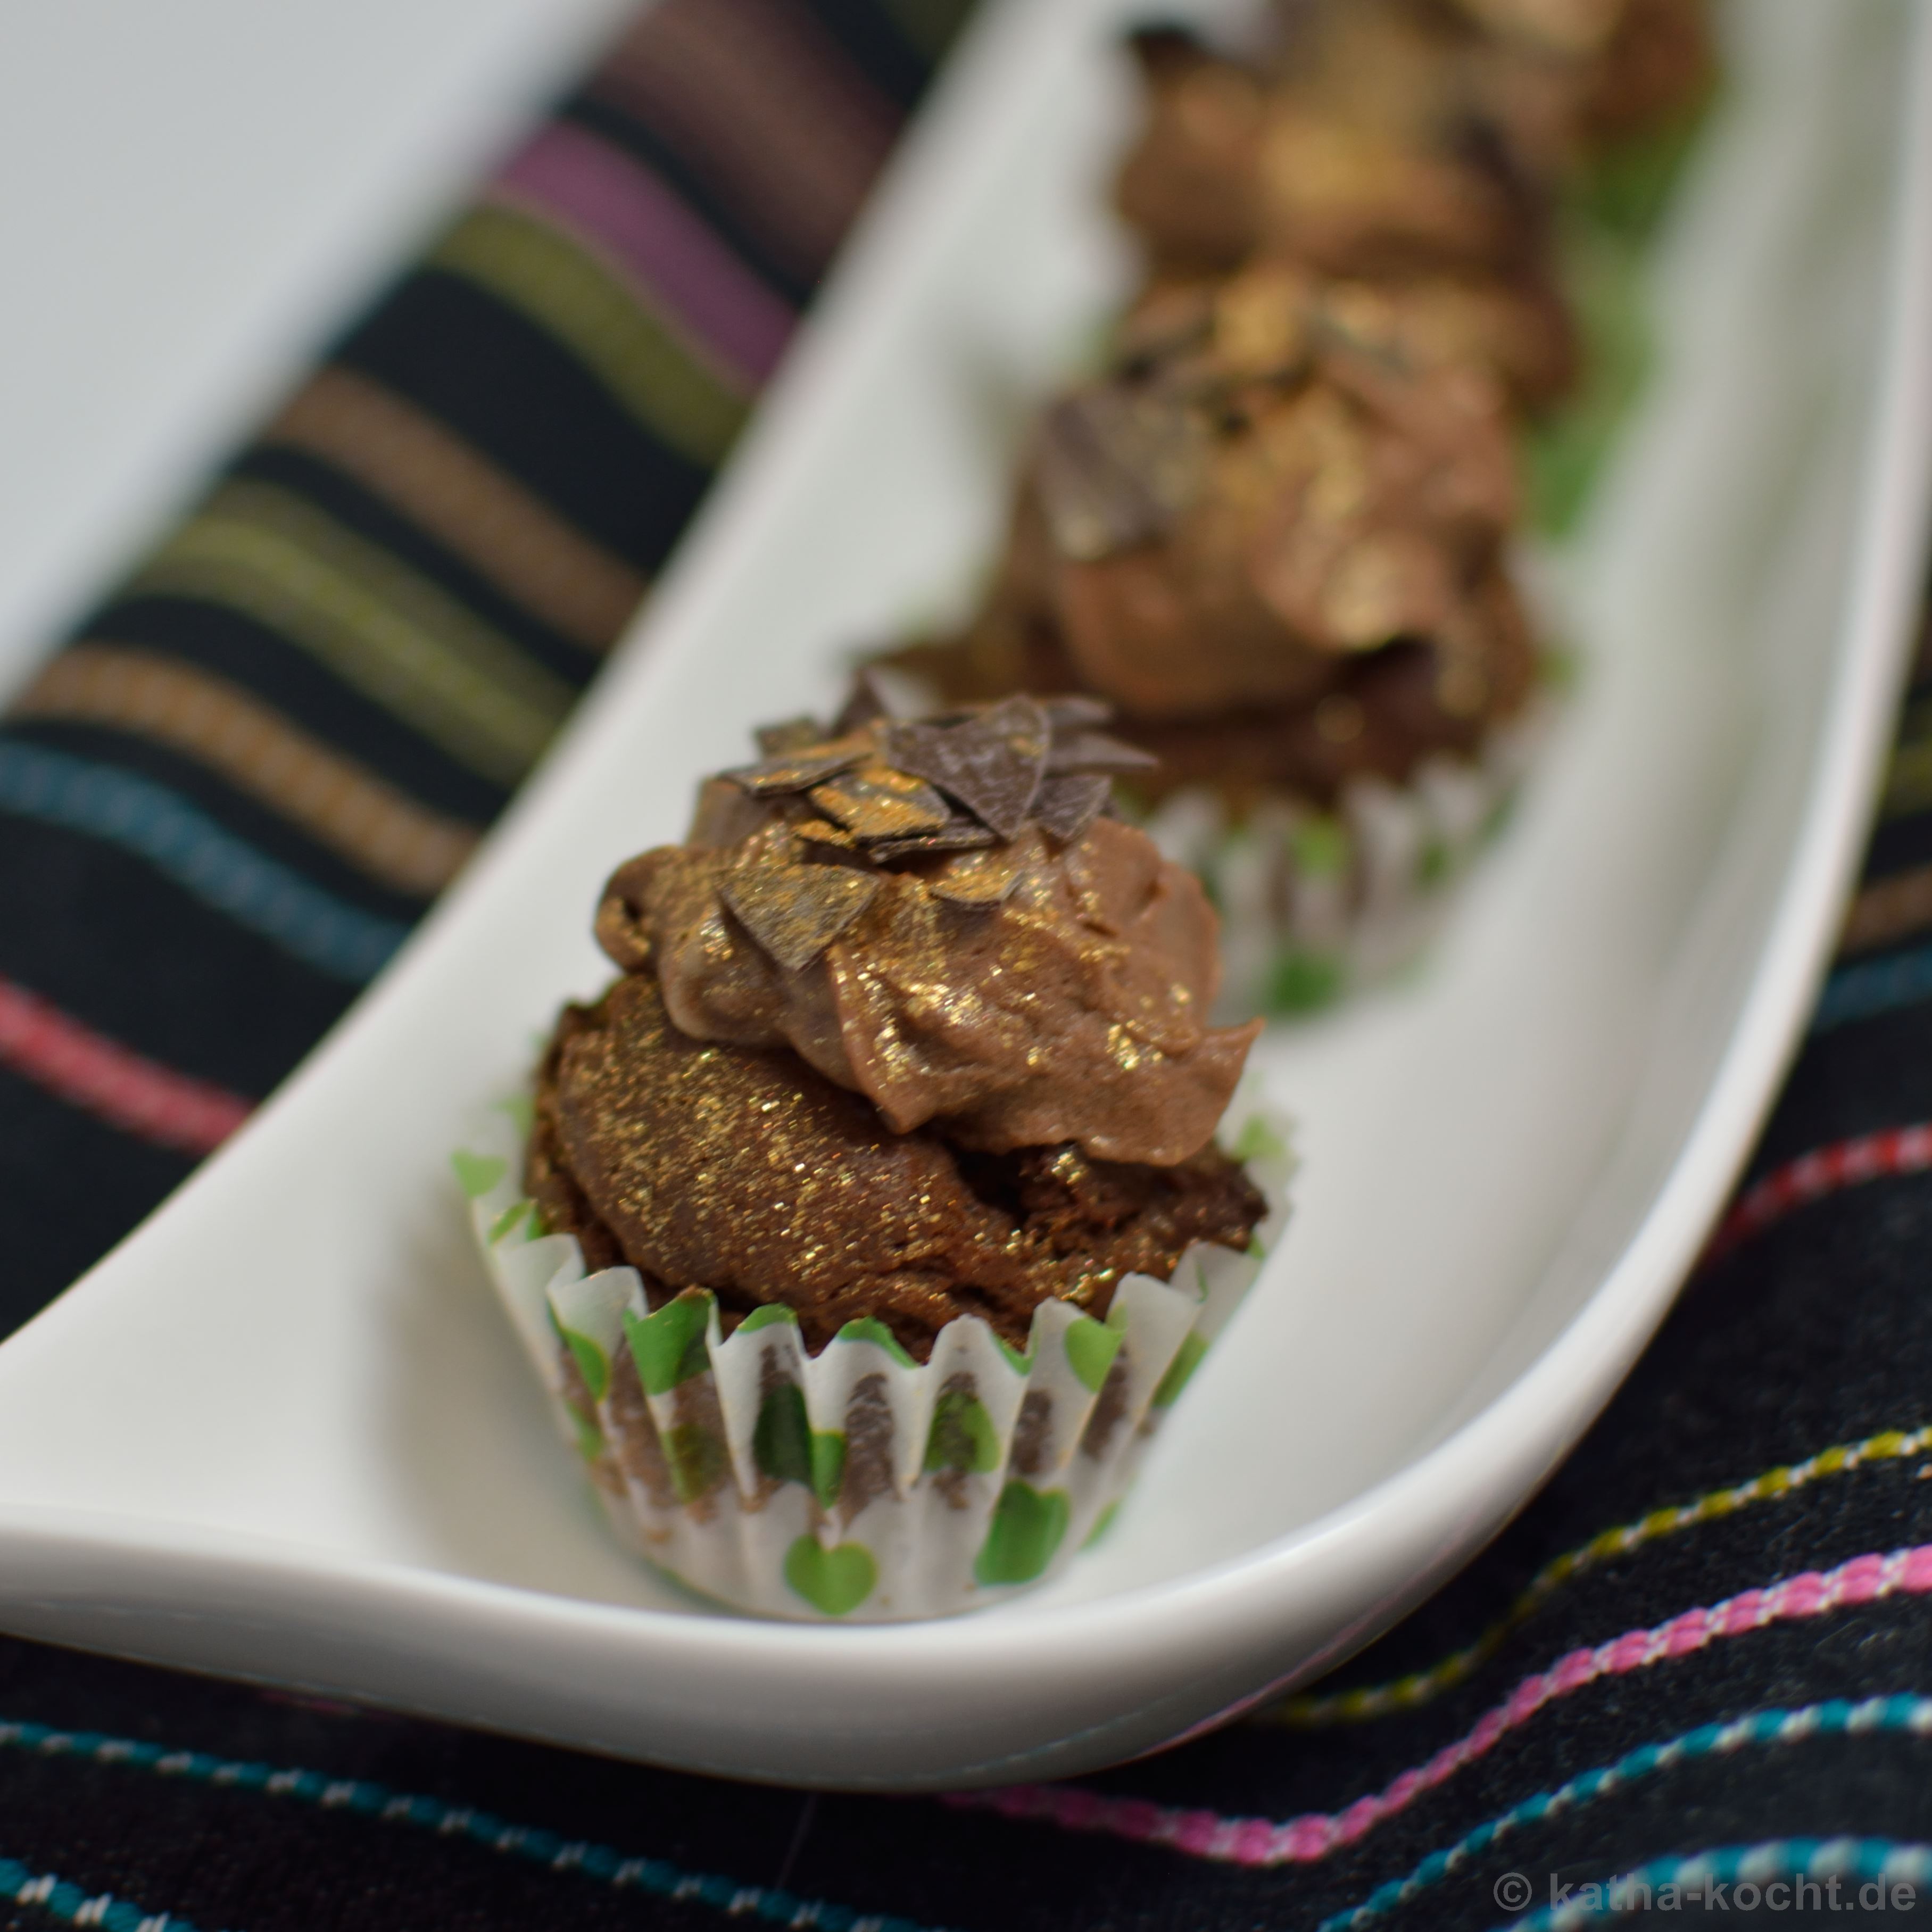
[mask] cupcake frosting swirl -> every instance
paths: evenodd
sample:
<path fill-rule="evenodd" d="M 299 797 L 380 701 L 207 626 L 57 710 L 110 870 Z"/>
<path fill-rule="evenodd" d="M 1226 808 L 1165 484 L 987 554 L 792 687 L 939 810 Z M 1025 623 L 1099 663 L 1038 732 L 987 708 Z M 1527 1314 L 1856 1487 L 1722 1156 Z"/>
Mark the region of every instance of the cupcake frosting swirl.
<path fill-rule="evenodd" d="M 597 916 L 598 939 L 619 966 L 656 974 L 669 1018 L 687 1036 L 748 1047 L 789 1047 L 828 1079 L 869 1100 L 896 1132 L 932 1124 L 959 1145 L 994 1152 L 1072 1142 L 1098 1159 L 1172 1166 L 1204 1146 L 1229 1099 L 1258 1024 L 1223 1030 L 1208 1024 L 1218 978 L 1215 916 L 1198 883 L 1138 832 L 1104 814 L 1112 774 L 1148 761 L 1100 730 L 1105 710 L 1091 700 L 1013 699 L 911 724 L 894 721 L 868 692 L 830 734 L 803 722 L 762 734 L 764 760 L 706 782 L 687 843 L 644 853 L 612 877 Z"/>

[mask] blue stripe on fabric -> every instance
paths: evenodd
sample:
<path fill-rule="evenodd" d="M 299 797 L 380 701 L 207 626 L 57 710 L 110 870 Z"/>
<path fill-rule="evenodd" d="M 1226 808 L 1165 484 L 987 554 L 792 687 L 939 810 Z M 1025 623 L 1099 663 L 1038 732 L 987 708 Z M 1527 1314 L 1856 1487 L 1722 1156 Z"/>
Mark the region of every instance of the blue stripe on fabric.
<path fill-rule="evenodd" d="M 1598 1884 L 1562 1886 L 1567 1896 L 1497 1929 L 1497 1932 L 1565 1932 L 1637 1909 L 1646 1892 L 1653 1900 L 1668 1886 L 1676 1888 L 1679 1905 L 1694 1898 L 1716 1911 L 1754 1912 L 1763 1906 L 1774 1913 L 1793 1908 L 1791 1887 L 1801 1880 L 1819 1888 L 1820 1897 L 1804 1904 L 1854 1914 L 1881 1909 L 1864 1888 L 1877 1886 L 1891 1910 L 1893 1886 L 1908 1886 L 1922 1898 L 1932 1874 L 1932 1845 L 1918 1842 L 1840 1838 L 1774 1840 L 1750 1845 L 1713 1847 L 1690 1856 L 1664 1857 Z M 1787 1888 L 1781 1901 L 1770 1900 L 1766 1888 L 1782 1885 Z M 1754 1897 L 1743 1901 L 1738 1895 L 1741 1887 L 1755 1888 Z"/>
<path fill-rule="evenodd" d="M 197 1932 L 190 1922 L 170 1915 L 149 1913 L 127 1900 L 104 1893 L 90 1896 L 77 1886 L 51 1874 L 35 1875 L 17 1860 L 0 1857 L 0 1898 L 44 1912 L 63 1923 L 105 1928 L 106 1932 Z"/>
<path fill-rule="evenodd" d="M 126 1766 L 196 1783 L 280 1797 L 382 1821 L 410 1825 L 563 1873 L 578 1872 L 602 1883 L 676 1900 L 698 1903 L 730 1916 L 810 1932 L 932 1932 L 902 1918 L 867 1914 L 828 1901 L 803 1898 L 773 1888 L 740 1885 L 724 1877 L 687 1871 L 662 1860 L 626 1857 L 607 1846 L 566 1838 L 548 1829 L 513 1825 L 492 1814 L 424 1796 L 403 1794 L 369 1780 L 332 1778 L 317 1772 L 240 1761 L 85 1732 L 64 1732 L 30 1722 L 0 1721 L 0 1748 Z M 194 1932 L 179 1921 L 168 1920 L 168 1932 Z"/>
<path fill-rule="evenodd" d="M 1840 969 L 1828 976 L 1814 1011 L 1810 1030 L 1817 1035 L 1841 1025 L 1932 1000 L 1932 947 L 1924 947 L 1887 959 Z"/>
<path fill-rule="evenodd" d="M 1426 1858 L 1405 1878 L 1388 1882 L 1358 1904 L 1323 1920 L 1316 1932 L 1358 1932 L 1400 1907 L 1520 1825 L 1538 1822 L 1552 1812 L 1574 1810 L 1660 1770 L 1706 1756 L 1730 1755 L 1750 1745 L 1798 1743 L 1810 1738 L 1888 1732 L 1932 1736 L 1932 1698 L 1900 1694 L 1853 1703 L 1840 1699 L 1796 1708 L 1766 1710 L 1723 1725 L 1708 1724 L 1663 1744 L 1648 1744 L 1634 1750 L 1611 1766 L 1584 1772 L 1556 1789 L 1530 1797 Z M 1524 1925 L 1542 1923 L 1533 1916 Z"/>
<path fill-rule="evenodd" d="M 34 746 L 0 742 L 0 810 L 94 836 L 142 857 L 187 891 L 328 976 L 360 985 L 374 976 L 408 935 L 409 927 L 349 905 L 245 844 L 170 790 L 122 771 Z"/>

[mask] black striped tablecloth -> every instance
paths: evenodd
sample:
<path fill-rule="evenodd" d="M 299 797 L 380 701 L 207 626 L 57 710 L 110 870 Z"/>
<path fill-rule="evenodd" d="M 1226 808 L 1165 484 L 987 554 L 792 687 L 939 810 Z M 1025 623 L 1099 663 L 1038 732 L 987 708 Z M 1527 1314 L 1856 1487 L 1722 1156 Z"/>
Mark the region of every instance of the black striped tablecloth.
<path fill-rule="evenodd" d="M 1858 902 L 1799 1063 L 1712 1256 L 1606 1416 L 1526 1515 L 1450 1588 L 1330 1682 L 1216 1737 L 1080 1784 L 896 1802 L 735 1786 L 30 1646 L 0 1642 L 0 1905 L 9 1924 L 223 1929 L 888 1924 L 998 1932 L 1575 1924 L 1647 1901 L 1654 1922 L 1894 1925 L 1932 1915 L 1932 671 L 1925 667 L 1905 713 Z M 10 1234 L 0 1319 L 25 1319 L 231 1132 L 370 978 L 490 823 L 641 598 L 729 446 L 964 7 L 961 0 L 664 0 L 496 175 L 481 196 L 48 663 L 0 727 L 0 1202 Z"/>

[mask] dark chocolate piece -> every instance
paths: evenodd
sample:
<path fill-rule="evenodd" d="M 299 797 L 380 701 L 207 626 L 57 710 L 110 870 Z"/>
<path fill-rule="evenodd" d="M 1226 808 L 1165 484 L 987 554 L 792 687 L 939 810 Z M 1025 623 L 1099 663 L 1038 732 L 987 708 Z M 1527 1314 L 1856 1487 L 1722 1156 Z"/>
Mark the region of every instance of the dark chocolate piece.
<path fill-rule="evenodd" d="M 1048 754 L 1045 770 L 1048 776 L 1076 772 L 1127 772 L 1155 769 L 1160 761 L 1152 754 L 1103 732 L 1082 730 L 1057 740 Z"/>
<path fill-rule="evenodd" d="M 999 843 L 998 835 L 976 820 L 962 816 L 931 832 L 868 842 L 866 849 L 870 856 L 882 862 L 899 858 L 982 848 Z"/>
<path fill-rule="evenodd" d="M 1003 903 L 1017 885 L 1025 868 L 1011 847 L 988 850 L 979 858 L 928 879 L 927 887 L 934 896 L 956 904 L 976 908 L 990 908 Z"/>
<path fill-rule="evenodd" d="M 1011 839 L 1024 825 L 1042 776 L 1050 734 L 1047 718 L 1036 700 L 1022 696 L 1006 700 L 956 725 L 905 724 L 890 728 L 886 754 L 900 769 L 928 779 L 1003 837 Z"/>
<path fill-rule="evenodd" d="M 834 732 L 840 736 L 856 731 L 872 723 L 893 718 L 894 712 L 872 669 L 866 668 L 855 674 L 851 690 L 833 724 Z"/>
<path fill-rule="evenodd" d="M 806 818 L 792 823 L 791 830 L 795 838 L 808 844 L 843 853 L 856 853 L 860 849 L 858 839 L 846 829 L 822 818 Z"/>
<path fill-rule="evenodd" d="M 1198 494 L 1205 474 L 1209 448 L 1204 427 L 1194 410 L 1170 390 L 1148 386 L 1113 383 L 1093 386 L 1055 403 L 1042 418 L 1034 471 L 1040 500 L 1055 544 L 1069 559 L 1090 561 L 1162 538 Z"/>
<path fill-rule="evenodd" d="M 865 736 L 855 735 L 830 741 L 816 740 L 743 766 L 730 769 L 722 774 L 754 795 L 761 796 L 806 790 L 825 779 L 856 766 L 872 755 L 872 746 Z"/>
<path fill-rule="evenodd" d="M 1069 844 L 1081 836 L 1109 802 L 1112 789 L 1108 778 L 1102 774 L 1060 774 L 1047 778 L 1042 785 L 1034 814 L 1040 824 L 1056 838 Z"/>
<path fill-rule="evenodd" d="M 761 948 L 788 970 L 799 971 L 808 965 L 868 906 L 880 886 L 877 875 L 846 866 L 796 863 L 768 853 L 727 873 L 719 889 L 724 901 Z"/>
<path fill-rule="evenodd" d="M 1081 727 L 1103 725 L 1112 721 L 1115 707 L 1108 700 L 1082 694 L 1069 693 L 1042 698 L 1040 701 L 1052 729 L 1056 733 L 1072 730 Z"/>
<path fill-rule="evenodd" d="M 920 778 L 875 760 L 838 774 L 809 792 L 812 804 L 862 839 L 895 838 L 938 830 L 953 816 L 946 800 Z"/>
<path fill-rule="evenodd" d="M 760 752 L 767 760 L 826 743 L 828 734 L 817 720 L 806 714 L 755 728 L 754 736 Z M 843 735 L 836 728 L 832 736 Z"/>

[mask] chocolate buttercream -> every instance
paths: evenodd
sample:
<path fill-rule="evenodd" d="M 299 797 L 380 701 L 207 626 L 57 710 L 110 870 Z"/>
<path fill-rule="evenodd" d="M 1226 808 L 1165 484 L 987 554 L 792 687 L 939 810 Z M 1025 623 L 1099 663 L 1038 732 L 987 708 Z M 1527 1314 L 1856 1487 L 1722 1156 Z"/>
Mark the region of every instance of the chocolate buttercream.
<path fill-rule="evenodd" d="M 1026 698 L 923 724 L 873 719 L 832 745 L 787 749 L 704 791 L 689 842 L 644 854 L 614 874 L 597 916 L 598 940 L 621 968 L 656 978 L 671 1022 L 688 1038 L 748 1048 L 789 1047 L 826 1080 L 866 1098 L 895 1132 L 934 1124 L 959 1146 L 992 1153 L 1070 1142 L 1094 1160 L 1172 1166 L 1205 1146 L 1230 1097 L 1257 1027 L 1216 1030 L 1206 1023 L 1218 982 L 1215 917 L 1193 875 L 1163 860 L 1145 836 L 1100 814 L 1109 772 L 1144 769 L 1147 756 L 1096 730 L 1091 700 L 1055 711 Z M 874 795 L 916 802 L 925 830 L 872 816 Z"/>
<path fill-rule="evenodd" d="M 1237 820 L 1283 792 L 1332 809 L 1350 780 L 1373 776 L 1401 787 L 1432 754 L 1474 757 L 1493 724 L 1520 712 L 1537 682 L 1538 656 L 1512 585 L 1499 570 L 1474 593 L 1484 620 L 1480 666 L 1488 701 L 1474 710 L 1446 709 L 1442 700 L 1444 663 L 1432 644 L 1408 640 L 1348 659 L 1318 700 L 1185 718 L 1121 718 L 1115 728 L 1155 758 L 1154 765 L 1124 781 L 1136 798 L 1151 806 L 1174 791 L 1204 787 L 1218 793 Z M 1065 691 L 1078 675 L 1053 632 L 1043 627 L 982 626 L 964 638 L 907 646 L 890 661 L 949 700 L 973 700 L 994 690 Z"/>
<path fill-rule="evenodd" d="M 1139 352 L 1123 372 L 1067 398 L 1043 416 L 1025 466 L 1003 571 L 981 628 L 1048 632 L 1064 649 L 1076 687 L 1103 694 L 1136 720 L 1172 721 L 1318 703 L 1344 681 L 1346 660 L 1402 640 L 1426 642 L 1439 662 L 1442 709 L 1474 719 L 1495 705 L 1496 578 L 1517 506 L 1514 447 L 1500 388 L 1480 368 L 1460 362 L 1415 368 L 1381 343 L 1347 334 L 1333 316 L 1261 274 L 1244 279 L 1241 303 L 1218 303 L 1206 331 Z"/>

